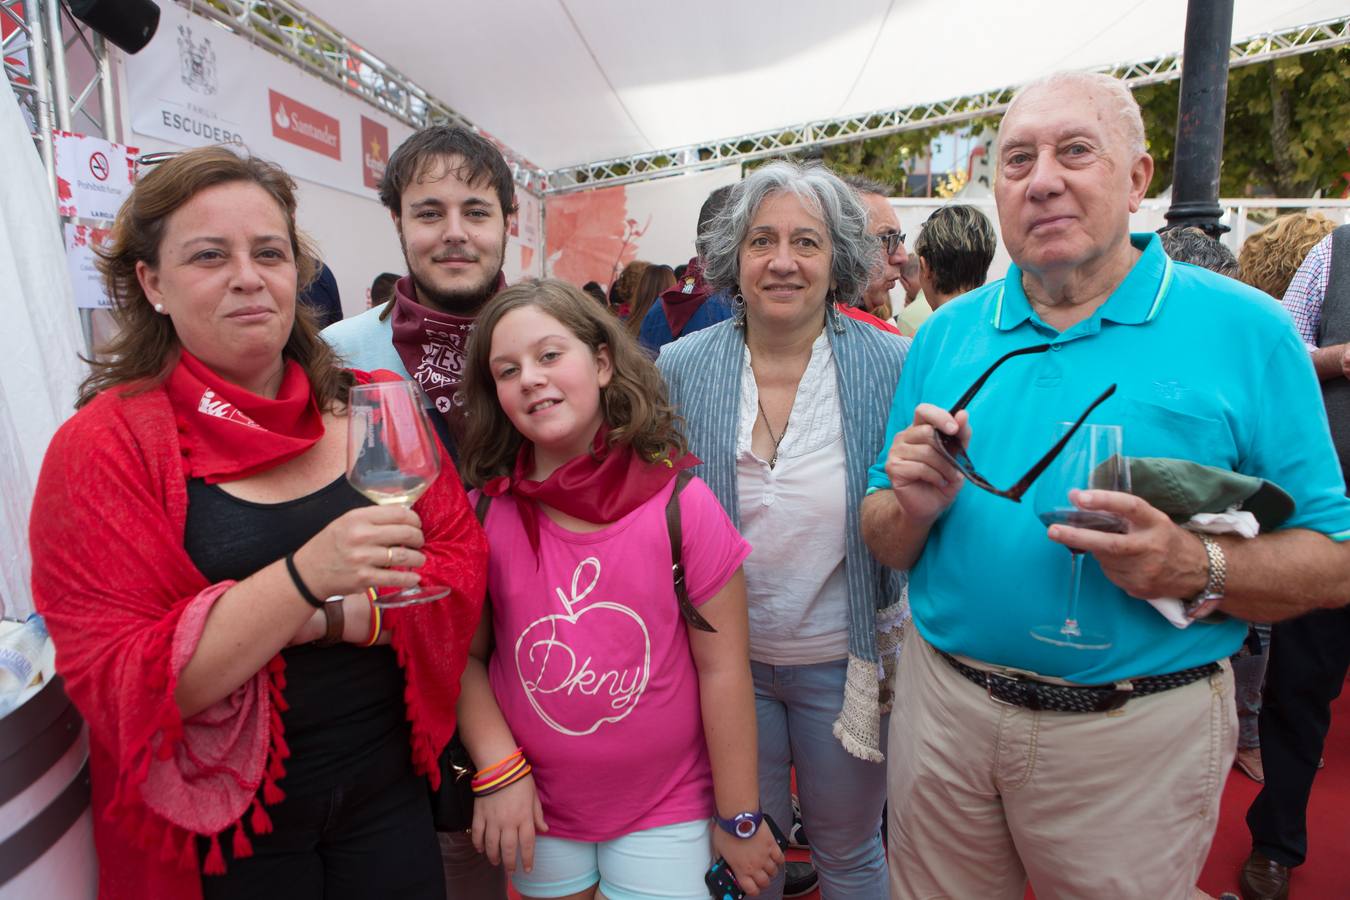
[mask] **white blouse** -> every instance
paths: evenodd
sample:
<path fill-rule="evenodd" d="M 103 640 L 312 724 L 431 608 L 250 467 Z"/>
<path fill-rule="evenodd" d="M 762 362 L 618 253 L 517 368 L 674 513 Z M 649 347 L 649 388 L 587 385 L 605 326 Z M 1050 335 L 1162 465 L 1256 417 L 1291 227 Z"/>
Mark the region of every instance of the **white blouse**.
<path fill-rule="evenodd" d="M 748 597 L 751 659 L 772 665 L 804 665 L 844 659 L 848 652 L 848 610 L 845 571 L 845 454 L 840 401 L 833 355 L 824 330 L 812 345 L 811 358 L 800 381 L 774 469 L 751 451 L 752 431 L 760 413 L 757 387 L 747 347 L 740 391 L 740 419 L 737 440 L 737 475 L 742 533 L 754 549 L 744 564 Z"/>

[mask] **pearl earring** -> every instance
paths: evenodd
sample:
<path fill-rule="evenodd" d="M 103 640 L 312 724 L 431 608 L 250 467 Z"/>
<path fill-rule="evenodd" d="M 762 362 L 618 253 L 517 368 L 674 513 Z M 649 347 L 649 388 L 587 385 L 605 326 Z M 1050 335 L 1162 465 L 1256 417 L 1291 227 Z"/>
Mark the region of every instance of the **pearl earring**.
<path fill-rule="evenodd" d="M 165 314 L 165 306 L 161 303 L 156 303 L 153 307 L 155 311 L 160 314 Z"/>

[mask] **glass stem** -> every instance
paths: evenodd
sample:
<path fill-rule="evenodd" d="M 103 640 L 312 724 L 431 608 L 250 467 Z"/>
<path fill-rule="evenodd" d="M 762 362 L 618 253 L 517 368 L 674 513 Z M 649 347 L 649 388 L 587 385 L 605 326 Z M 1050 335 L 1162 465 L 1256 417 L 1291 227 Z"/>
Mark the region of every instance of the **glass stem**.
<path fill-rule="evenodd" d="M 1061 633 L 1067 636 L 1076 637 L 1082 635 L 1077 620 L 1077 609 L 1081 578 L 1083 552 L 1071 550 L 1071 585 L 1067 611 L 1065 621 Z"/>

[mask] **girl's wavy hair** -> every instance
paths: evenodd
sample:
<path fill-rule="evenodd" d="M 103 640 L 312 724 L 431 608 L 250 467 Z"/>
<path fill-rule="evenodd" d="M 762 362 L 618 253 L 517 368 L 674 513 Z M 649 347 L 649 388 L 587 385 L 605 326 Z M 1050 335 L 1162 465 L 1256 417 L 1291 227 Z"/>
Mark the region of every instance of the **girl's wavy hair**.
<path fill-rule="evenodd" d="M 493 334 L 504 315 L 521 308 L 534 307 L 558 321 L 594 353 L 601 347 L 608 347 L 613 371 L 609 385 L 600 390 L 601 410 L 609 430 L 606 441 L 610 447 L 629 444 L 645 459 L 658 459 L 685 454 L 687 445 L 661 375 L 622 323 L 580 290 L 557 279 L 529 280 L 500 291 L 479 313 L 468 347 L 463 393 L 465 400 L 465 434 L 461 446 L 461 474 L 469 484 L 480 487 L 492 478 L 512 473 L 523 438 L 499 405 L 494 378 L 489 363 Z"/>
<path fill-rule="evenodd" d="M 170 317 L 155 312 L 135 273 L 138 262 L 159 266 L 161 246 L 170 216 L 206 188 L 237 182 L 256 185 L 266 191 L 283 211 L 298 275 L 294 323 L 282 357 L 296 360 L 305 370 L 321 410 L 343 402 L 353 381 L 319 333 L 316 318 L 297 296 L 317 275 L 318 263 L 313 247 L 296 226 L 295 182 L 279 166 L 255 157 L 242 157 L 222 146 L 211 146 L 184 152 L 161 164 L 138 182 L 116 216 L 109 245 L 96 251 L 117 331 L 95 359 L 85 360 L 93 370 L 80 386 L 76 407 L 82 407 L 103 390 L 140 382 L 137 389 L 148 389 L 163 381 L 177 362 L 180 343 Z"/>
<path fill-rule="evenodd" d="M 1282 299 L 1299 267 L 1312 248 L 1337 227 L 1334 222 L 1320 214 L 1299 212 L 1279 216 L 1266 227 L 1247 238 L 1240 249 L 1238 259 L 1240 280 L 1267 293 L 1278 300 Z"/>
<path fill-rule="evenodd" d="M 777 161 L 755 170 L 734 186 L 721 211 L 698 236 L 697 247 L 705 281 L 716 290 L 734 294 L 740 291 L 739 257 L 742 244 L 760 207 L 767 198 L 784 193 L 795 195 L 810 213 L 824 222 L 832 245 L 831 277 L 834 287 L 830 300 L 852 306 L 862 296 L 881 261 L 880 241 L 867 230 L 867 210 L 853 189 L 827 168 L 818 164 L 803 166 L 793 162 Z"/>

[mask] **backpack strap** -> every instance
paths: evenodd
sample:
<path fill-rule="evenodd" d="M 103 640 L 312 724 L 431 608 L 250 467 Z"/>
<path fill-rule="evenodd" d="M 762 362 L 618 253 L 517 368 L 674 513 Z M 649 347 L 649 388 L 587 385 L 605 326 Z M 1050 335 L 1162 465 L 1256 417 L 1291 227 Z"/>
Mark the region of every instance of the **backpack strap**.
<path fill-rule="evenodd" d="M 716 629 L 702 616 L 690 601 L 685 581 L 685 573 L 682 561 L 682 531 L 679 495 L 693 477 L 687 469 L 677 473 L 675 486 L 666 507 L 666 515 L 671 549 L 673 582 L 681 614 L 689 626 L 702 631 L 715 633 Z"/>

